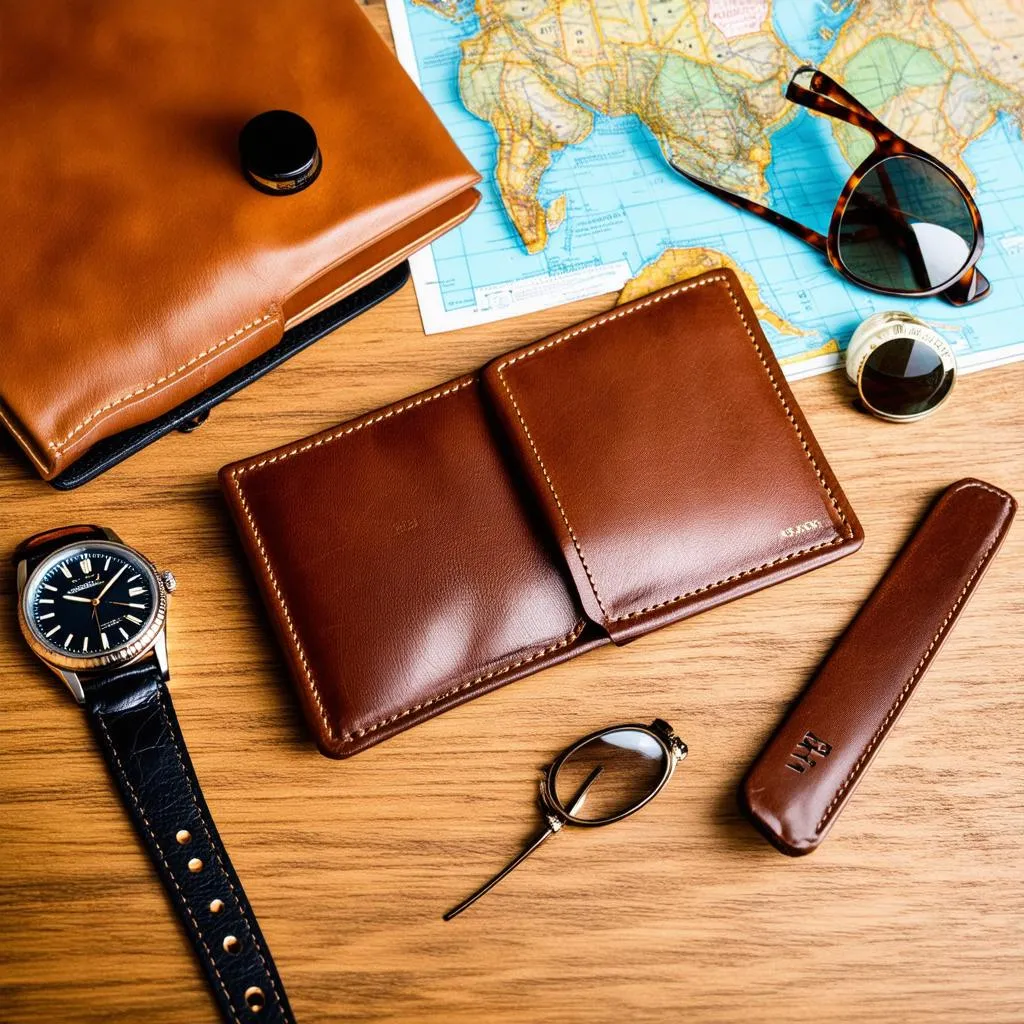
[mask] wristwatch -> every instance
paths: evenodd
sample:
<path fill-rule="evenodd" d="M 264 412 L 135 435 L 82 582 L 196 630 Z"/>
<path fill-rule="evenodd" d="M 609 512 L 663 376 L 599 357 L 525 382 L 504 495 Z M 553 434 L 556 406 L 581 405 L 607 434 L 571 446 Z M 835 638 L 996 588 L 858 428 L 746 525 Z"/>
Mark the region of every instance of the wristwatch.
<path fill-rule="evenodd" d="M 29 538 L 16 549 L 19 625 L 30 648 L 66 685 L 84 709 L 132 819 L 150 853 L 205 972 L 225 1020 L 235 1023 L 286 1024 L 294 1019 L 273 960 L 207 808 L 182 737 L 167 688 L 169 678 L 165 631 L 169 596 L 175 588 L 174 576 L 157 568 L 108 529 L 83 524 L 56 529 Z"/>

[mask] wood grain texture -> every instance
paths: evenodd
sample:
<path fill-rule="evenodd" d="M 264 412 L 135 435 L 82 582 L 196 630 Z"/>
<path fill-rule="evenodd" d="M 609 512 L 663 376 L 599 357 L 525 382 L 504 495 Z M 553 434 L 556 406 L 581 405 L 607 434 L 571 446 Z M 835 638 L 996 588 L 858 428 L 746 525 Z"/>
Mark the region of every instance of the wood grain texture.
<path fill-rule="evenodd" d="M 917 425 L 889 426 L 856 412 L 839 373 L 799 383 L 793 389 L 866 530 L 866 546 L 852 558 L 653 634 L 623 649 L 606 648 L 499 690 L 342 763 L 318 756 L 303 724 L 214 480 L 221 464 L 309 433 L 478 367 L 489 358 L 608 307 L 610 297 L 457 334 L 423 337 L 411 286 L 401 293 L 222 406 L 192 436 L 171 436 L 80 491 L 61 495 L 36 479 L 8 439 L 0 440 L 0 749 L 2 753 L 0 902 L 0 1020 L 13 1023 L 216 1021 L 199 969 L 116 795 L 83 717 L 65 691 L 31 656 L 18 636 L 9 552 L 25 534 L 70 522 L 105 523 L 178 577 L 169 630 L 173 699 L 205 793 L 277 961 L 299 1021 L 451 1022 L 788 1021 L 1020 1021 L 1024 1016 L 1024 528 L 1017 524 L 942 653 L 820 852 L 798 861 L 779 856 L 740 818 L 733 792 L 744 770 L 941 487 L 972 474 L 1024 496 L 1024 364 L 968 376 L 943 412 Z M 537 769 L 570 740 L 604 724 L 658 716 L 670 720 L 692 751 L 666 790 L 641 815 L 605 830 L 562 832 L 463 918 L 445 925 L 439 915 L 505 862 L 534 828 Z"/>

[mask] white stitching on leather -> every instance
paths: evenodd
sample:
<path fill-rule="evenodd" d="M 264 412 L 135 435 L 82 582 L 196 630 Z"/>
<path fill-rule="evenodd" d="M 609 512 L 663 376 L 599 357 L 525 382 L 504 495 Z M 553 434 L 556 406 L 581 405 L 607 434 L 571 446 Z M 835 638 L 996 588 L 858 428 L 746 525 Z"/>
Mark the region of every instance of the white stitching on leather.
<path fill-rule="evenodd" d="M 197 936 L 206 953 L 233 1015 L 235 1024 L 241 1024 L 225 983 L 217 967 L 216 962 L 204 938 L 184 892 L 174 876 L 166 857 L 152 827 L 143 811 L 135 790 L 128 777 L 103 718 L 97 713 L 96 718 L 106 738 L 110 752 L 115 762 L 121 778 L 124 782 L 133 803 L 182 902 L 195 928 Z"/>
<path fill-rule="evenodd" d="M 996 535 L 981 557 L 949 611 L 938 628 L 931 642 L 894 702 L 885 718 L 840 786 L 823 813 L 815 829 L 816 834 L 820 834 L 846 791 L 858 775 L 870 753 L 883 737 L 889 724 L 915 687 L 916 682 L 930 660 L 936 646 L 946 631 L 951 619 L 967 596 L 974 581 L 989 559 L 1004 534 L 1008 522 L 1004 521 L 997 531 Z M 997 495 L 1008 506 L 1013 499 L 1007 494 L 978 481 L 968 481 L 954 488 L 951 494 L 970 488 L 981 489 Z"/>
<path fill-rule="evenodd" d="M 174 369 L 162 375 L 155 380 L 97 408 L 76 425 L 60 441 L 50 440 L 46 446 L 53 451 L 55 458 L 59 458 L 68 442 L 98 416 L 123 403 L 139 396 L 166 382 L 206 357 L 211 355 L 250 330 L 260 327 L 274 317 L 274 310 L 272 309 L 260 317 L 245 324 L 215 344 L 196 354 Z"/>
<path fill-rule="evenodd" d="M 243 465 L 232 471 L 232 477 L 278 462 L 332 442 L 341 437 L 346 436 L 424 404 L 446 396 L 476 383 L 476 377 L 429 394 L 413 401 L 399 406 L 386 412 L 364 420 L 328 435 L 295 447 L 282 453 Z"/>
<path fill-rule="evenodd" d="M 335 742 L 349 744 L 398 720 L 490 679 L 506 673 L 573 643 L 584 629 L 585 621 L 579 620 L 571 631 L 554 643 L 459 685 L 443 693 L 352 733 L 337 733 L 328 717 L 317 682 L 300 641 L 289 610 L 239 479 L 246 472 L 253 471 L 332 442 L 422 405 L 453 394 L 478 383 L 477 377 L 438 390 L 320 438 L 294 447 L 273 457 L 260 459 L 232 469 L 228 474 L 286 626 L 308 687 L 318 710 L 320 720 L 329 737 Z"/>
<path fill-rule="evenodd" d="M 668 606 L 813 551 L 841 543 L 842 539 L 838 534 L 834 539 L 784 556 L 740 572 L 653 605 L 609 618 L 592 573 L 585 559 L 580 543 L 532 437 L 523 415 L 503 373 L 506 367 L 554 347 L 616 319 L 627 316 L 688 290 L 719 282 L 724 284 L 748 336 L 789 421 L 795 430 L 805 456 L 813 467 L 819 483 L 846 529 L 846 538 L 852 538 L 853 532 L 843 511 L 826 481 L 792 412 L 764 356 L 762 349 L 750 327 L 728 279 L 720 274 L 681 285 L 560 335 L 498 364 L 496 372 L 514 408 L 520 423 L 569 533 L 598 604 L 607 622 L 612 623 L 640 616 L 654 610 Z"/>
<path fill-rule="evenodd" d="M 190 797 L 209 844 L 216 858 L 235 903 L 238 912 L 244 922 L 246 915 L 241 900 L 231 880 L 198 802 L 190 773 L 186 767 L 177 742 L 171 742 L 188 789 Z M 257 954 L 263 966 L 266 977 L 274 993 L 274 998 L 284 1014 L 284 1009 L 273 977 L 256 934 L 250 926 L 249 931 Z M 165 701 L 166 693 L 163 686 L 157 685 L 158 705 L 169 733 L 173 741 L 174 731 Z"/>
<path fill-rule="evenodd" d="M 527 656 L 506 664 L 474 679 L 456 686 L 447 691 L 406 709 L 370 726 L 356 731 L 348 737 L 360 738 L 396 721 L 463 691 L 468 690 L 480 683 L 505 674 L 548 654 L 568 646 L 576 640 L 585 626 L 585 620 L 578 620 L 573 629 L 559 640 Z"/>

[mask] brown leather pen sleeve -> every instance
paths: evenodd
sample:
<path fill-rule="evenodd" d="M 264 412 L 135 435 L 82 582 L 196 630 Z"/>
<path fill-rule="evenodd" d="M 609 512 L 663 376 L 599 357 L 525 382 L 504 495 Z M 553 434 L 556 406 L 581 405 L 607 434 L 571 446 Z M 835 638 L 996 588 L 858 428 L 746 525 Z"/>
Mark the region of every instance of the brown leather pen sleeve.
<path fill-rule="evenodd" d="M 749 771 L 740 789 L 741 802 L 759 830 L 781 851 L 793 857 L 811 852 L 822 842 L 941 647 L 1004 538 L 1017 506 L 1011 495 L 978 480 L 964 478 L 946 490 L 902 551 Z"/>

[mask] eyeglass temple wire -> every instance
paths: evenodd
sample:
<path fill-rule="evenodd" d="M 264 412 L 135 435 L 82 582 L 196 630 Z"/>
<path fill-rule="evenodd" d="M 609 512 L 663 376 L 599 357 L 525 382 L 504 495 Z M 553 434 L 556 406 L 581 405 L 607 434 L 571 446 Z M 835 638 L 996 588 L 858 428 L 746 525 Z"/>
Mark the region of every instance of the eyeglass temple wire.
<path fill-rule="evenodd" d="M 544 827 L 512 861 L 496 875 L 454 908 L 443 915 L 443 920 L 448 921 L 463 912 L 494 887 L 531 854 L 547 839 L 561 829 L 561 822 L 556 827 L 551 821 L 559 821 L 546 816 Z M 575 795 L 568 809 L 569 815 L 575 815 L 584 805 L 588 792 L 603 770 L 603 765 L 598 765 L 590 774 Z"/>

